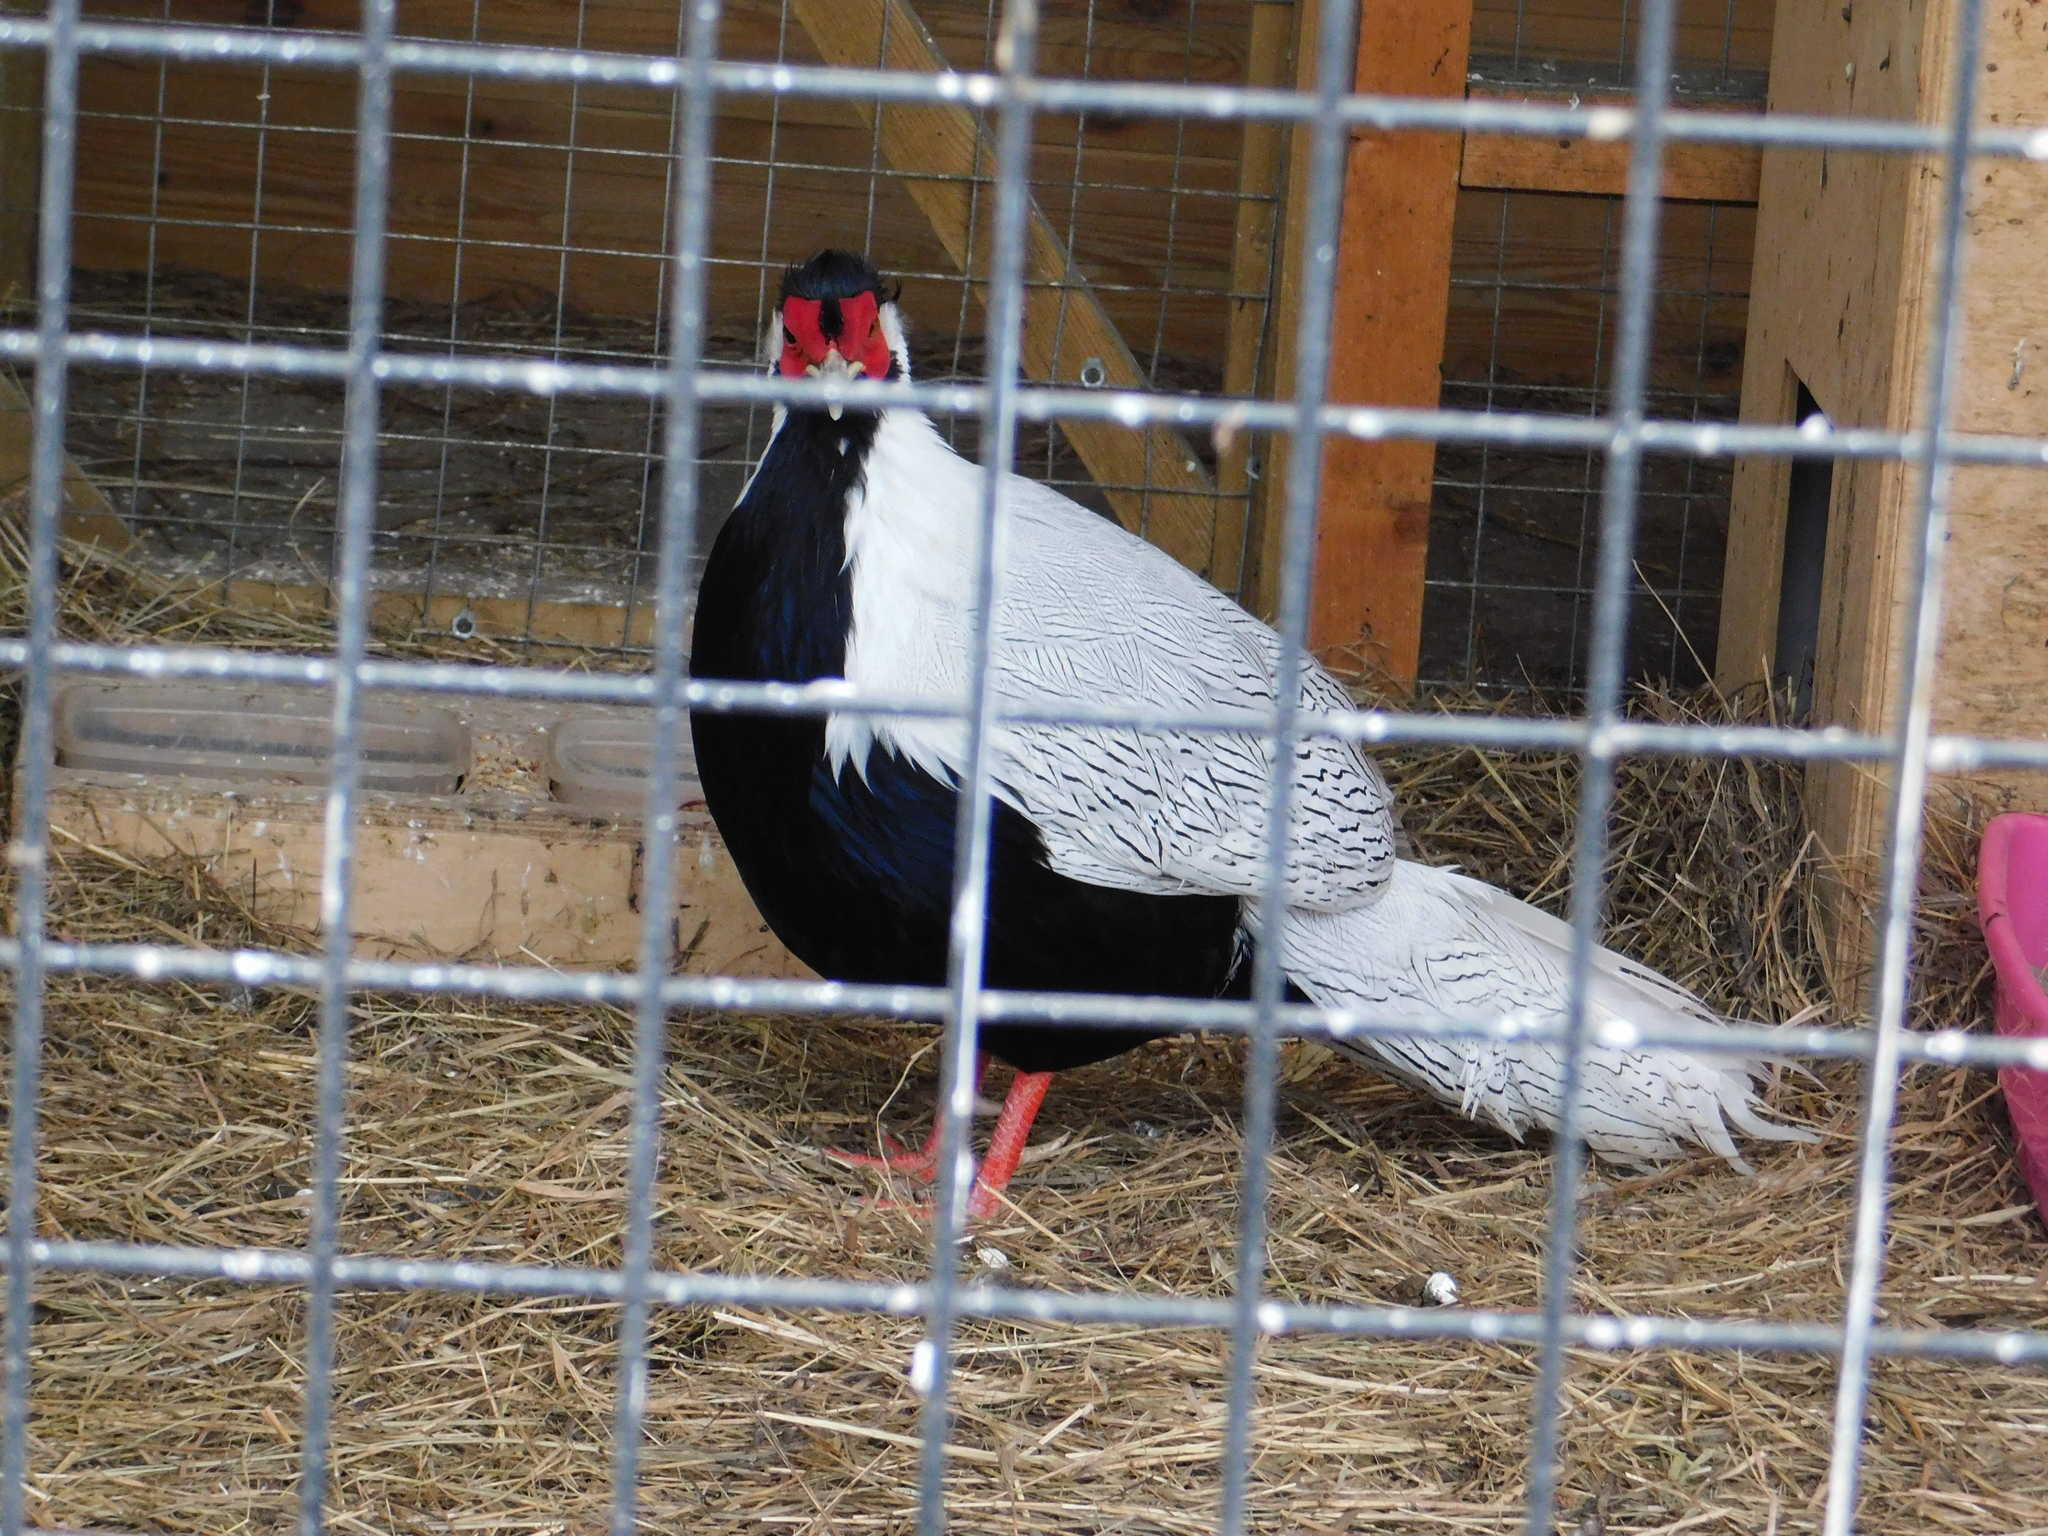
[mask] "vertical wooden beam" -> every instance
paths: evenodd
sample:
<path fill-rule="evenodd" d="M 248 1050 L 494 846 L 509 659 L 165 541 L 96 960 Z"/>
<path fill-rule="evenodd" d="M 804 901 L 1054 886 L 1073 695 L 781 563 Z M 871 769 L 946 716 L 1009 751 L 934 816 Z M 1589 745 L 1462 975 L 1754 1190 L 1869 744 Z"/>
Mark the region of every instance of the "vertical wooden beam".
<path fill-rule="evenodd" d="M 1743 421 L 1778 425 L 1790 419 L 1795 376 L 1838 427 L 1903 430 L 1920 424 L 1941 172 L 1914 157 L 1771 148 L 1763 156 L 1741 410 Z M 1889 729 L 1903 647 L 1905 541 L 1911 538 L 1917 473 L 1900 463 L 1840 460 L 1833 475 L 1811 722 L 1876 733 Z M 1775 112 L 1929 122 L 1941 119 L 1954 14 L 1949 0 L 1863 0 L 1852 7 L 1780 7 L 1774 35 L 1770 101 Z M 1766 680 L 1773 671 L 1789 478 L 1784 460 L 1750 458 L 1735 463 L 1716 678 L 1726 692 Z M 1815 763 L 1806 771 L 1805 808 L 1831 875 L 1824 908 L 1836 986 L 1849 1006 L 1870 956 L 1865 907 L 1877 887 L 1888 786 L 1880 769 L 1862 763 Z M 2022 309 L 2002 315 L 1975 291 L 1967 295 L 1994 334 L 1987 395 L 2002 405 L 2020 395 L 2006 389 L 2016 339 L 2028 333 Z M 2006 29 L 1993 26 L 1987 59 L 2007 67 L 1991 81 L 2023 80 L 2038 92 L 2043 72 L 2031 57 L 2000 56 Z M 1957 538 L 1952 544 L 1951 595 L 1981 581 Z M 2038 419 L 2000 421 L 1992 430 L 2039 432 Z M 1973 221 L 1973 241 L 1988 227 L 2010 231 L 2006 217 Z M 1955 729 L 1954 694 L 1937 713 L 1941 729 Z M 1988 590 L 2002 603 L 2012 589 L 1992 580 Z M 1983 266 L 1965 270 L 1981 286 Z"/>
<path fill-rule="evenodd" d="M 1335 310 L 1330 395 L 1335 402 L 1435 408 L 1439 400 L 1461 143 L 1452 133 L 1356 133 L 1348 162 Z M 1335 439 L 1325 454 L 1309 644 L 1340 671 L 1411 687 L 1417 676 L 1435 444 Z M 1471 26 L 1472 0 L 1432 0 L 1403 6 L 1367 5 L 1361 20 L 1356 87 L 1361 92 L 1463 98 Z"/>
<path fill-rule="evenodd" d="M 1438 403 L 1461 143 L 1453 134 L 1360 132 L 1354 136 L 1346 176 L 1330 392 L 1336 402 L 1431 408 Z M 1339 672 L 1409 687 L 1416 678 L 1434 455 L 1432 443 L 1367 442 L 1330 441 L 1325 456 L 1309 639 L 1312 649 Z M 1471 24 L 1471 0 L 1430 0 L 1406 6 L 1366 6 L 1361 21 L 1354 87 L 1363 93 L 1463 97 Z M 1294 316 L 1298 313 L 1299 224 L 1306 197 L 1306 128 L 1296 128 L 1291 149 L 1286 267 L 1282 290 L 1278 394 L 1291 391 Z M 1274 445 L 1265 484 L 1257 605 L 1270 613 L 1277 595 L 1284 445 Z M 1315 3 L 1301 7 L 1296 80 L 1312 80 Z"/>
<path fill-rule="evenodd" d="M 1225 395 L 1247 396 L 1271 391 L 1273 351 L 1269 321 L 1274 284 L 1279 207 L 1288 131 L 1278 122 L 1247 122 L 1243 133 L 1231 283 L 1232 294 L 1223 381 Z M 1253 448 L 1250 434 L 1238 433 L 1219 443 L 1216 556 L 1210 579 L 1227 591 L 1243 591 Z M 1250 88 L 1281 88 L 1292 76 L 1296 8 L 1282 0 L 1265 0 L 1253 5 L 1244 85 Z"/>
<path fill-rule="evenodd" d="M 1296 125 L 1286 133 L 1284 196 L 1278 210 L 1276 295 L 1269 328 L 1270 392 L 1274 399 L 1291 399 L 1295 373 L 1300 296 L 1300 225 L 1307 203 L 1310 134 L 1306 123 Z M 1251 486 L 1246 572 L 1241 584 L 1245 606 L 1270 622 L 1276 618 L 1287 499 L 1289 440 L 1282 434 L 1259 435 L 1254 444 L 1263 469 Z M 1314 39 L 1318 31 L 1321 0 L 1296 0 L 1293 31 L 1293 77 L 1296 90 L 1310 89 L 1314 80 Z"/>

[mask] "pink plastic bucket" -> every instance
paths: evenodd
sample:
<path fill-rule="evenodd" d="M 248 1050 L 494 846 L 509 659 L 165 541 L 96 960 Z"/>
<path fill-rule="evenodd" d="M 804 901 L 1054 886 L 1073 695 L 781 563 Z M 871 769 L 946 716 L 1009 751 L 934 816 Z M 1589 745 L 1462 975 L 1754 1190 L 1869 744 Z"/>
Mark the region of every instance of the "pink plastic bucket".
<path fill-rule="evenodd" d="M 2001 1035 L 2048 1036 L 2048 995 L 2039 978 L 2039 968 L 2048 967 L 2048 815 L 2010 814 L 1995 818 L 1986 829 L 1981 846 L 1978 878 L 1979 912 L 1996 975 L 1995 1018 Z M 2020 1165 L 2038 1207 L 2048 1216 L 2048 1072 L 2005 1066 L 1999 1075 L 2019 1144 Z"/>

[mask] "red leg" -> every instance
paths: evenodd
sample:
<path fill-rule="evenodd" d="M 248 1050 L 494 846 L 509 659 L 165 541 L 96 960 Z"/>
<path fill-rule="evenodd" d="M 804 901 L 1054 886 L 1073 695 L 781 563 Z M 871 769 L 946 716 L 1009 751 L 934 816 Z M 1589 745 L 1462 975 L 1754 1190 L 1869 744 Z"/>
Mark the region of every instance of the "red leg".
<path fill-rule="evenodd" d="M 885 1172 L 902 1174 L 922 1182 L 930 1182 L 934 1176 L 939 1153 L 936 1125 L 922 1144 L 913 1149 L 883 1134 L 880 1139 L 883 1150 L 880 1156 L 832 1150 L 828 1153 L 833 1159 L 852 1166 L 876 1168 Z M 978 1055 L 976 1066 L 976 1090 L 978 1095 L 989 1065 L 986 1055 Z"/>
<path fill-rule="evenodd" d="M 1018 1072 L 1012 1082 L 969 1201 L 968 1216 L 977 1220 L 989 1218 L 999 1208 L 1000 1198 L 1017 1169 L 1032 1126 L 1048 1090 L 1053 1074 Z"/>

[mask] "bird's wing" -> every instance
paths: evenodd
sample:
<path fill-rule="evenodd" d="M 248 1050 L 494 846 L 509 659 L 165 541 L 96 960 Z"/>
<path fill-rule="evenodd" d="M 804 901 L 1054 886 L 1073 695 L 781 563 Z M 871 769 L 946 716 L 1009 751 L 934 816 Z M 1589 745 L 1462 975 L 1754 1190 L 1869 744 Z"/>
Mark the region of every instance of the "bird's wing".
<path fill-rule="evenodd" d="M 1182 713 L 1271 710 L 1279 645 L 1272 631 L 1165 553 L 1041 486 L 1018 480 L 1001 598 L 997 679 L 1005 708 L 1040 709 L 1071 703 Z M 1090 882 L 1157 890 L 1261 894 L 1273 769 L 1273 745 L 1256 732 L 1203 732 L 1019 724 L 1004 729 L 998 771 L 1006 791 L 1042 830 L 1055 870 Z M 1318 735 L 1296 747 L 1285 901 L 1314 910 L 1338 910 L 1377 897 L 1395 858 L 1392 796 L 1376 765 L 1352 744 Z M 1301 701 L 1312 710 L 1349 710 L 1353 703 L 1327 671 L 1310 664 Z"/>
<path fill-rule="evenodd" d="M 1279 644 L 1268 628 L 1163 552 L 1046 487 L 1012 475 L 993 679 L 1005 712 L 1056 713 L 1076 705 L 1186 714 L 1271 710 Z M 1056 871 L 1098 885 L 1164 893 L 1261 894 L 1273 751 L 1254 730 L 1204 732 L 1038 724 L 1006 721 L 994 741 L 997 791 L 1039 827 Z M 847 521 L 853 609 L 846 676 L 888 696 L 962 697 L 969 687 L 982 470 L 953 454 L 921 414 L 886 412 Z M 1296 750 L 1284 901 L 1313 910 L 1339 910 L 1375 899 L 1393 866 L 1395 829 L 1390 793 L 1376 766 L 1356 747 L 1325 736 L 1303 740 Z M 840 771 L 859 771 L 875 742 L 944 777 L 965 771 L 966 735 L 957 719 L 833 715 L 826 744 Z M 1317 711 L 1352 708 L 1344 689 L 1319 666 L 1305 669 L 1302 702 Z"/>

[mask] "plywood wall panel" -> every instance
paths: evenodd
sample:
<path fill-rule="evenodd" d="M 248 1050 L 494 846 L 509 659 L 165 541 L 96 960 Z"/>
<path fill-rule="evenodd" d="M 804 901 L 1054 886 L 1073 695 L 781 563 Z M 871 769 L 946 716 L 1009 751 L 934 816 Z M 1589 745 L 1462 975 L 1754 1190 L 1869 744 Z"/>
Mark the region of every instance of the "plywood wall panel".
<path fill-rule="evenodd" d="M 1796 376 L 1838 424 L 1904 430 L 1926 424 L 1926 372 L 1936 294 L 1936 238 L 1945 169 L 1932 159 L 1776 151 L 1766 156 L 1760 207 L 1744 419 L 1785 421 Z M 2038 472 L 1962 469 L 1953 478 L 1935 728 L 2038 739 L 2048 724 L 2048 484 Z M 1833 485 L 1814 718 L 1880 732 L 1891 728 L 1906 647 L 1907 579 L 1916 533 L 1919 473 L 1906 465 L 1838 462 Z M 2048 167 L 1999 163 L 1972 168 L 1963 263 L 1963 322 L 1953 421 L 1962 429 L 2048 436 L 2048 390 L 2028 375 L 2028 352 L 2048 337 L 2048 302 L 2038 281 L 2039 247 L 2048 229 Z M 1939 122 L 1947 110 L 1954 4 L 1861 0 L 1851 11 L 1789 8 L 1781 15 L 1772 104 L 1778 110 Z M 1783 461 L 1751 460 L 1738 465 L 1721 644 L 1721 681 L 1732 687 L 1764 676 L 1776 621 L 1786 486 Z M 1852 967 L 1868 956 L 1868 931 L 1859 920 L 1882 850 L 1888 791 L 1879 773 L 1836 764 L 1808 773 L 1809 810 L 1841 876 L 1839 951 Z M 1980 121 L 2034 127 L 2048 119 L 2048 20 L 2030 0 L 1994 0 L 1987 17 Z M 1994 782 L 2020 803 L 2048 804 L 2048 784 L 2017 775 Z"/>
<path fill-rule="evenodd" d="M 1959 469 L 1952 491 L 1951 578 L 1947 585 L 1937 720 L 1939 728 L 1976 734 L 2038 738 L 2048 734 L 2048 476 L 2040 470 Z M 2048 228 L 2048 167 L 2034 162 L 1997 162 L 1974 167 L 1965 239 L 1962 346 L 1955 383 L 1956 420 L 1970 430 L 2048 437 L 2048 287 L 2040 279 L 2041 245 Z M 2048 16 L 2030 0 L 1996 0 L 1989 8 L 1981 120 L 2007 129 L 2048 126 Z M 2024 787 L 2036 804 L 2048 804 L 2048 785 L 2035 778 Z"/>

